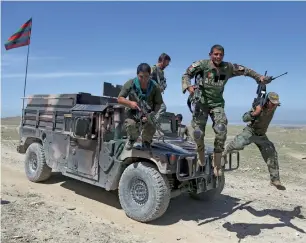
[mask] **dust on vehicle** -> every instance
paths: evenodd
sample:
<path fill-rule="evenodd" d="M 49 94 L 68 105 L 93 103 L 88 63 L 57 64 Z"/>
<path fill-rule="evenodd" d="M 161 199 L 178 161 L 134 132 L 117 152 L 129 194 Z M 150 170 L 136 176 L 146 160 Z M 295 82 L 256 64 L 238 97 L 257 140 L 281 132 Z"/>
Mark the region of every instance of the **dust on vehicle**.
<path fill-rule="evenodd" d="M 157 219 L 165 213 L 172 198 L 186 192 L 193 198 L 208 200 L 212 200 L 222 192 L 225 182 L 225 176 L 215 178 L 212 165 L 213 150 L 207 145 L 205 153 L 206 162 L 205 166 L 198 166 L 195 144 L 184 140 L 177 136 L 178 125 L 174 113 L 168 112 L 162 117 L 161 127 L 164 135 L 160 137 L 154 137 L 151 150 L 142 149 L 141 141 L 134 144 L 133 149 L 128 151 L 123 148 L 128 138 L 123 125 L 125 117 L 125 107 L 117 103 L 117 97 L 121 87 L 104 82 L 104 91 L 103 96 L 94 96 L 88 93 L 49 95 L 34 95 L 27 98 L 27 105 L 24 110 L 19 130 L 20 142 L 17 148 L 18 153 L 25 153 L 25 172 L 28 179 L 33 182 L 42 182 L 51 177 L 53 171 L 59 171 L 65 176 L 104 188 L 108 191 L 118 190 L 120 203 L 127 216 L 139 222 L 147 222 Z M 230 171 L 232 161 L 230 153 Z M 240 167 L 238 162 L 236 168 Z"/>

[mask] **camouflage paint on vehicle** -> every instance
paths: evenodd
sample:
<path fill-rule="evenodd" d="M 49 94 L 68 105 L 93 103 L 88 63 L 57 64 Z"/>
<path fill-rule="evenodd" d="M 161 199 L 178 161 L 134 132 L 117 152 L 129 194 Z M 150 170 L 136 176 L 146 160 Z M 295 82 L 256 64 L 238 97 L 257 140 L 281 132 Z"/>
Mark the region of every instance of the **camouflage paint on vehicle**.
<path fill-rule="evenodd" d="M 131 151 L 124 150 L 124 146 L 127 140 L 127 134 L 123 125 L 126 115 L 124 106 L 118 104 L 116 98 L 122 87 L 113 87 L 106 83 L 104 83 L 104 96 L 96 96 L 86 93 L 51 95 L 34 95 L 27 98 L 28 103 L 24 111 L 24 115 L 20 125 L 20 143 L 17 148 L 18 152 L 28 154 L 27 150 L 35 144 L 42 148 L 41 155 L 47 167 L 60 171 L 63 175 L 110 190 L 118 189 L 120 180 L 123 173 L 130 165 L 139 162 L 149 163 L 157 168 L 158 172 L 166 178 L 171 189 L 171 197 L 177 196 L 184 192 L 191 191 L 195 193 L 199 193 L 218 188 L 218 179 L 212 174 L 212 151 L 208 149 L 205 152 L 206 166 L 198 168 L 195 148 L 195 144 L 181 139 L 177 135 L 177 121 L 174 113 L 167 113 L 163 116 L 165 137 L 161 140 L 153 139 L 151 151 L 145 150 L 136 143 Z"/>

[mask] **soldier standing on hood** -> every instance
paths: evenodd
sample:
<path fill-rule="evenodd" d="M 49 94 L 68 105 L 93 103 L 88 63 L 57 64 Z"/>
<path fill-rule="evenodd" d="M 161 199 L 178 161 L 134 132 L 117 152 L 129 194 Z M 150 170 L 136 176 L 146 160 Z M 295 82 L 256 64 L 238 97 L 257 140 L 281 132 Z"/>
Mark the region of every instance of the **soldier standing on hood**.
<path fill-rule="evenodd" d="M 158 59 L 158 63 L 152 66 L 151 69 L 151 79 L 155 81 L 158 85 L 162 94 L 165 90 L 167 86 L 166 81 L 166 77 L 165 79 L 164 72 L 165 68 L 168 66 L 171 60 L 170 56 L 168 54 L 164 53 L 162 53 L 159 57 Z M 166 106 L 164 102 L 161 106 L 160 110 L 158 111 L 156 115 L 156 119 L 159 121 L 161 115 L 163 115 L 166 111 Z"/>
<path fill-rule="evenodd" d="M 210 59 L 193 62 L 182 76 L 182 92 L 185 93 L 187 89 L 190 94 L 191 99 L 196 101 L 194 107 L 191 124 L 193 128 L 193 137 L 197 145 L 198 163 L 202 166 L 206 165 L 204 156 L 205 148 L 204 140 L 206 123 L 209 115 L 213 122 L 213 129 L 215 133 L 214 150 L 214 156 L 213 163 L 215 176 L 222 176 L 221 160 L 222 154 L 227 136 L 227 127 L 228 121 L 224 110 L 225 102 L 223 96 L 224 88 L 229 78 L 231 78 L 244 75 L 252 78 L 258 82 L 256 83 L 262 82 L 266 84 L 272 82 L 272 77 L 263 76 L 244 66 L 223 61 L 224 53 L 224 48 L 220 45 L 213 45 L 209 53 Z M 202 76 L 196 89 L 192 84 L 190 80 L 199 74 Z"/>

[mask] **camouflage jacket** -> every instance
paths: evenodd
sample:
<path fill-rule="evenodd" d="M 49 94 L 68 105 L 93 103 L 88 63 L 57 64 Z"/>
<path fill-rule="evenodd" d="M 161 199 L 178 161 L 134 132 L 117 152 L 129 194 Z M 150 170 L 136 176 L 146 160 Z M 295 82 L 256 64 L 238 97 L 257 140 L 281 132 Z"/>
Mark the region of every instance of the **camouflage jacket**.
<path fill-rule="evenodd" d="M 163 102 L 163 99 L 160 90 L 157 85 L 153 80 L 150 80 L 148 84 L 147 90 L 145 90 L 141 89 L 141 94 L 145 97 L 144 100 L 146 101 L 153 111 L 157 112 Z M 126 82 L 123 86 L 117 98 L 122 97 L 127 98 L 127 97 L 132 101 L 136 101 L 136 99 L 130 93 L 131 89 L 135 89 L 133 90 L 138 94 L 138 98 L 140 96 L 138 91 L 135 86 L 134 81 L 136 78 L 135 79 L 131 79 Z M 131 108 L 127 108 L 128 115 L 131 112 Z M 149 93 L 146 92 L 149 91 Z"/>
<path fill-rule="evenodd" d="M 162 93 L 166 88 L 167 86 L 166 82 L 166 79 L 164 75 L 164 71 L 157 66 L 158 65 L 153 65 L 151 68 L 151 79 L 155 81 L 159 86 Z"/>
<path fill-rule="evenodd" d="M 270 123 L 273 118 L 274 114 L 276 109 L 270 110 L 270 111 L 266 108 L 264 108 L 259 115 L 255 118 L 254 119 L 251 115 L 251 112 L 253 112 L 253 109 L 245 113 L 242 118 L 244 122 L 249 122 L 248 127 L 251 128 L 254 134 L 260 136 L 264 135 L 267 131 Z"/>
<path fill-rule="evenodd" d="M 197 84 L 200 90 L 200 102 L 205 105 L 211 108 L 218 107 L 224 107 L 225 103 L 223 96 L 224 88 L 228 80 L 229 79 L 238 76 L 242 76 L 242 75 L 251 77 L 258 82 L 261 75 L 250 69 L 241 65 L 235 64 L 228 62 L 222 62 L 219 67 L 215 67 L 211 60 L 200 60 L 193 63 L 188 67 L 186 71 L 182 77 L 182 92 L 185 93 L 187 88 L 191 85 L 191 79 L 196 76 L 200 75 L 201 77 Z"/>

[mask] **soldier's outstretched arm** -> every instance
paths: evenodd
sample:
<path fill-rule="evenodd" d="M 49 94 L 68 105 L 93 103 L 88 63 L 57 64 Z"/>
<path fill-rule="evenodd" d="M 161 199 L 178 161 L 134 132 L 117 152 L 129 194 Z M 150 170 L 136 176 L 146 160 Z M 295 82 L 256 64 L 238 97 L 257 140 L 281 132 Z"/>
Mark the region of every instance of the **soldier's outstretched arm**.
<path fill-rule="evenodd" d="M 231 69 L 231 73 L 230 78 L 238 76 L 243 76 L 241 75 L 247 76 L 252 78 L 258 83 L 263 81 L 265 84 L 272 82 L 271 77 L 262 75 L 249 68 L 239 64 L 234 63 L 236 64 L 229 63 L 229 65 Z"/>
<path fill-rule="evenodd" d="M 204 60 L 200 60 L 200 61 L 193 62 L 187 69 L 185 73 L 183 74 L 182 79 L 182 91 L 184 95 L 187 89 L 192 86 L 191 83 L 191 79 L 194 78 L 195 74 L 199 72 L 199 71 L 203 71 L 205 67 L 205 63 Z"/>

